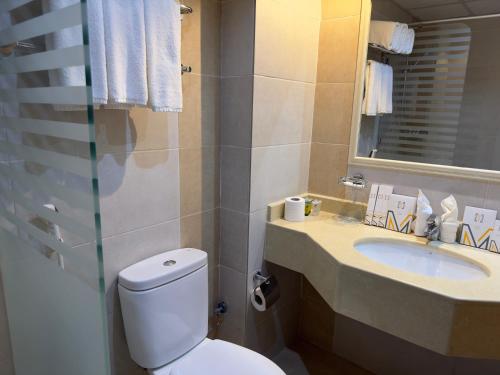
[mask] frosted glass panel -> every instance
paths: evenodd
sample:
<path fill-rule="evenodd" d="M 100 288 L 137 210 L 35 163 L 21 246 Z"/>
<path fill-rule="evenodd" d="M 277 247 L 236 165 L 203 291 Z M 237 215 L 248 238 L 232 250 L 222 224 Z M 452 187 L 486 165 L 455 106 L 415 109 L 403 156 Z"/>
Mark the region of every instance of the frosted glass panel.
<path fill-rule="evenodd" d="M 12 357 L 16 375 L 106 375 L 110 374 L 104 291 L 98 189 L 92 104 L 89 100 L 90 87 L 84 83 L 90 81 L 84 31 L 85 2 L 73 1 L 71 6 L 58 8 L 60 1 L 2 0 L 0 4 L 0 268 L 6 311 L 0 306 L 0 323 L 8 319 L 11 351 L 0 352 L 0 358 Z M 64 80 L 68 73 L 77 76 L 73 81 Z M 71 33 L 71 43 L 60 42 Z M 4 372 L 0 360 L 0 374 Z"/>

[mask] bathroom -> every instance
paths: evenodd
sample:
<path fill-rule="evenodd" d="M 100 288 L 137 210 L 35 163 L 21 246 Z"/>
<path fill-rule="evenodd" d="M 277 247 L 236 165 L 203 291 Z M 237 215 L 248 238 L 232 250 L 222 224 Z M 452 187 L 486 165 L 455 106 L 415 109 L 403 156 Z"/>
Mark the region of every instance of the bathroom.
<path fill-rule="evenodd" d="M 493 91 L 500 87 L 494 36 L 500 27 L 500 2 L 493 0 L 151 0 L 130 3 L 116 0 L 3 0 L 0 5 L 0 375 L 268 374 L 312 375 L 335 374 L 500 374 L 499 276 L 500 256 L 494 245 L 500 208 L 499 166 L 500 115 Z M 148 303 L 135 303 L 136 269 L 157 258 L 163 284 L 148 285 L 148 291 L 166 288 L 174 303 L 155 302 L 170 319 L 152 318 Z M 391 68 L 392 108 L 367 114 L 368 60 Z M 409 50 L 398 52 L 372 39 L 373 20 L 405 26 L 414 34 Z M 380 225 L 371 225 L 381 195 L 394 202 L 405 218 L 410 216 L 415 225 L 386 225 L 387 206 Z M 195 337 L 192 346 L 167 348 L 160 344 L 176 337 L 171 321 L 179 319 Z M 204 266 L 170 277 L 187 254 Z M 183 276 L 200 275 L 199 287 L 182 294 Z M 493 221 L 489 227 L 468 223 L 469 217 Z M 142 359 L 155 354 L 162 359 L 152 365 Z M 473 237 L 475 228 L 489 235 Z M 417 223 L 425 229 L 418 237 Z"/>

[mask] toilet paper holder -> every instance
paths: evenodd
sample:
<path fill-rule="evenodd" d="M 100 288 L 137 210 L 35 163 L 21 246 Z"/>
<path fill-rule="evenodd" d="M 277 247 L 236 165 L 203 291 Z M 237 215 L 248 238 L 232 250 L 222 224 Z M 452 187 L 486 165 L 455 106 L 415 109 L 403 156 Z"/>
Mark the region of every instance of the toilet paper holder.
<path fill-rule="evenodd" d="M 253 276 L 254 287 L 251 293 L 251 302 L 254 307 L 257 311 L 265 311 L 269 308 L 276 303 L 280 296 L 280 292 L 278 282 L 274 275 L 264 276 L 261 271 L 256 271 Z"/>

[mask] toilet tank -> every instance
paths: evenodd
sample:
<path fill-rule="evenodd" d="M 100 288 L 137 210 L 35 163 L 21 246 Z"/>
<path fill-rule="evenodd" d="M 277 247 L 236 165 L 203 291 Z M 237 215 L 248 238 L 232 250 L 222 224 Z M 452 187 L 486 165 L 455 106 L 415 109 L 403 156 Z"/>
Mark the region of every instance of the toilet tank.
<path fill-rule="evenodd" d="M 204 251 L 186 248 L 166 252 L 144 260 L 125 269 L 119 273 L 119 293 L 127 342 L 132 359 L 143 368 L 155 368 L 163 366 L 181 356 L 205 339 L 208 331 L 208 288 L 207 255 Z"/>

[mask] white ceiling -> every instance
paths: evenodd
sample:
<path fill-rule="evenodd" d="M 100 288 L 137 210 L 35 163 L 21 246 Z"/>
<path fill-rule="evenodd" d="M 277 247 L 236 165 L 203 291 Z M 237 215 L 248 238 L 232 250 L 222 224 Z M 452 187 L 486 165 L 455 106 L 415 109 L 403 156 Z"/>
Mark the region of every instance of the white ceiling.
<path fill-rule="evenodd" d="M 419 21 L 442 19 L 483 15 L 500 13 L 500 0 L 390 0 Z"/>

